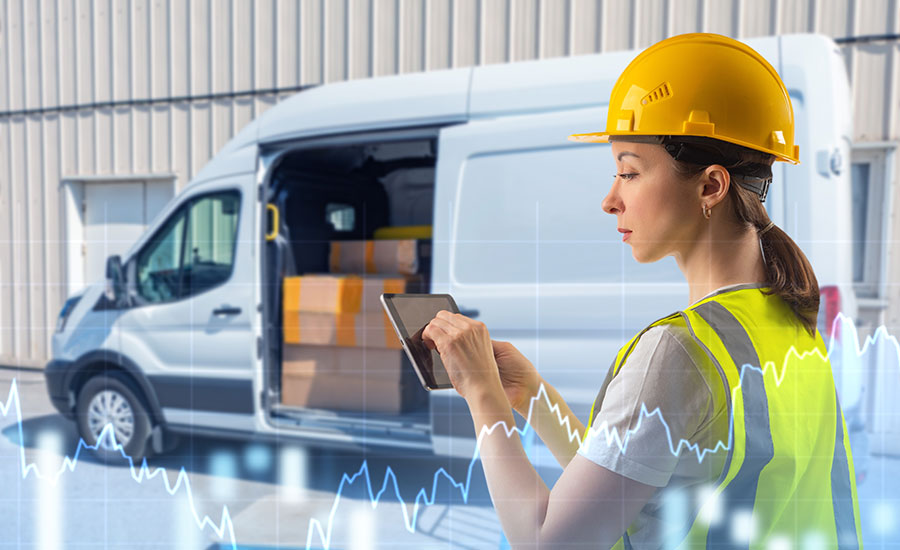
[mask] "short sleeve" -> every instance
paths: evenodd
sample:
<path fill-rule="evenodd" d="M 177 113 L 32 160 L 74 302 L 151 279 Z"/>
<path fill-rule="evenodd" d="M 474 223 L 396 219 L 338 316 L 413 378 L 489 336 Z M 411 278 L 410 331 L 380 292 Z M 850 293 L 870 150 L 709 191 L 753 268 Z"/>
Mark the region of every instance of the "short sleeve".
<path fill-rule="evenodd" d="M 690 440 L 711 416 L 713 408 L 713 394 L 697 362 L 696 350 L 688 351 L 685 337 L 675 332 L 679 328 L 659 324 L 645 332 L 640 338 L 618 373 L 610 382 L 600 410 L 596 411 L 590 432 L 577 453 L 618 474 L 651 486 L 662 487 L 668 484 L 684 447 L 679 448 L 679 441 Z"/>

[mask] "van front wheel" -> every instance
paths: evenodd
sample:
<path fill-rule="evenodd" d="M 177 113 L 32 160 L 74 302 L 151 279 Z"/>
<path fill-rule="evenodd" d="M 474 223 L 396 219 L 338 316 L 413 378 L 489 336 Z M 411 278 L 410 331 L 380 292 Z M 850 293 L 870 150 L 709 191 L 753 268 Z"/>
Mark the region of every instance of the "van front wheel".
<path fill-rule="evenodd" d="M 119 446 L 136 462 L 141 460 L 149 449 L 149 439 L 151 424 L 147 410 L 125 378 L 113 373 L 93 377 L 83 386 L 79 394 L 76 406 L 77 425 L 81 436 L 87 445 L 93 447 L 96 455 L 106 460 L 122 459 L 122 455 Z"/>

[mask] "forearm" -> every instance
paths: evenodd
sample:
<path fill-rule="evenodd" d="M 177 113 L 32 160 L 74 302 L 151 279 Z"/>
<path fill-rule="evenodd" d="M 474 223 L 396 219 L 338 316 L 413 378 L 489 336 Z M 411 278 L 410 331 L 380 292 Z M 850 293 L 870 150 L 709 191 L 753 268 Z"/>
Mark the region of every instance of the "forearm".
<path fill-rule="evenodd" d="M 571 410 L 568 405 L 555 388 L 541 379 L 546 395 L 535 392 L 537 399 L 529 399 L 518 413 L 530 421 L 532 428 L 564 469 L 578 449 L 585 429 L 582 423 Z"/>
<path fill-rule="evenodd" d="M 526 455 L 518 432 L 512 431 L 515 426 L 514 418 L 508 402 L 502 391 L 482 393 L 467 399 L 477 435 L 480 442 L 479 452 L 492 501 L 508 540 L 514 548 L 529 547 L 539 541 L 540 530 L 546 513 L 550 491 L 538 474 Z"/>

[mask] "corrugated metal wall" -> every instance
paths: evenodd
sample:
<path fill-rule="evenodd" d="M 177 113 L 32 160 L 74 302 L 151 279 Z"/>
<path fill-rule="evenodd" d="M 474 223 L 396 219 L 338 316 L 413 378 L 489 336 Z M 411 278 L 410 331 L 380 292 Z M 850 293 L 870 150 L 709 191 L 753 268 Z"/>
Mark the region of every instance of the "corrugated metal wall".
<path fill-rule="evenodd" d="M 49 354 L 49 341 L 65 292 L 65 231 L 62 221 L 60 182 L 65 178 L 175 174 L 179 189 L 244 125 L 285 95 L 261 91 L 388 74 L 645 47 L 675 33 L 706 31 L 742 37 L 798 32 L 819 32 L 837 37 L 898 32 L 897 0 L 367 0 L 0 0 L 0 213 L 0 288 L 0 363 L 41 366 Z M 856 134 L 862 140 L 897 139 L 899 131 L 896 41 L 845 47 L 854 83 Z"/>

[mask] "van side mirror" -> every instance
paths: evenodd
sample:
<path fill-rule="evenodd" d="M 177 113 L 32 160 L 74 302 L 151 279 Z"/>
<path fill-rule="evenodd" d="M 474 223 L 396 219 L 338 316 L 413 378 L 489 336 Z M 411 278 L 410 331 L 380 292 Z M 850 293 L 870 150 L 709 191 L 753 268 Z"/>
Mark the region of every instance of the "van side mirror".
<path fill-rule="evenodd" d="M 125 281 L 120 255 L 113 255 L 107 258 L 106 267 L 106 285 L 105 294 L 108 301 L 118 307 L 122 307 L 126 304 L 127 300 L 125 289 Z"/>

